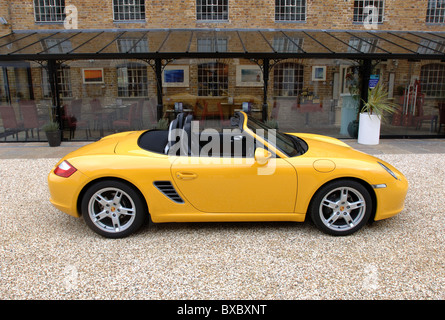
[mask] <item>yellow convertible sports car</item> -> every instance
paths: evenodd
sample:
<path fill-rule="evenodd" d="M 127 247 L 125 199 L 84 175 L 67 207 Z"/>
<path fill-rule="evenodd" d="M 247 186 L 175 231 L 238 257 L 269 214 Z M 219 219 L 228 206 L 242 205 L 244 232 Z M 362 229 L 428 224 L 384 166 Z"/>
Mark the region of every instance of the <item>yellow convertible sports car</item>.
<path fill-rule="evenodd" d="M 154 223 L 171 222 L 249 221 L 304 221 L 308 216 L 320 230 L 328 234 L 341 236 L 352 234 L 369 221 L 385 219 L 402 211 L 408 187 L 407 179 L 396 169 L 389 164 L 376 158 L 353 149 L 339 140 L 321 135 L 281 133 L 242 112 L 237 112 L 225 129 L 200 128 L 203 122 L 193 121 L 193 116 L 180 113 L 170 124 L 168 130 L 133 131 L 114 134 L 76 150 L 60 160 L 48 176 L 51 203 L 60 210 L 75 217 L 83 216 L 86 223 L 92 230 L 105 237 L 118 238 L 130 235 L 151 219 Z"/>

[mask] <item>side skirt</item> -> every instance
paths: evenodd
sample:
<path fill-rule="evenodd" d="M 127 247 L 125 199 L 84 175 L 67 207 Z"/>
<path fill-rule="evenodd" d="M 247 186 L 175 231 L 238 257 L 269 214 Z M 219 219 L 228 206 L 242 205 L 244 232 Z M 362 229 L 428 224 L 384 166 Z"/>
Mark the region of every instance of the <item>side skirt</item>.
<path fill-rule="evenodd" d="M 222 213 L 170 213 L 172 214 L 153 215 L 151 216 L 153 223 L 176 222 L 248 222 L 271 221 L 280 221 L 303 222 L 305 219 L 306 214 L 288 213 L 270 213 L 264 214 L 252 213 L 248 214 L 244 213 L 232 213 L 228 214 Z"/>

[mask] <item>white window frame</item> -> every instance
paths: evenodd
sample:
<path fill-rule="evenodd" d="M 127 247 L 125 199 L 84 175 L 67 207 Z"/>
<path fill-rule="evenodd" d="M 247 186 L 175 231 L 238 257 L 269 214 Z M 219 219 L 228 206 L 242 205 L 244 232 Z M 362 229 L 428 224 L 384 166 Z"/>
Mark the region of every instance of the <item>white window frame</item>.
<path fill-rule="evenodd" d="M 307 0 L 275 0 L 275 22 L 306 22 L 307 12 Z M 300 16 L 300 18 L 296 17 Z"/>
<path fill-rule="evenodd" d="M 353 3 L 353 23 L 356 24 L 362 24 L 364 23 L 367 16 L 366 16 L 364 11 L 367 6 L 375 6 L 378 10 L 378 20 L 377 24 L 383 24 L 385 16 L 385 1 L 383 0 L 354 0 Z M 358 12 L 356 14 L 356 9 L 357 8 Z M 358 4 L 356 7 L 356 2 Z"/>
<path fill-rule="evenodd" d="M 435 63 L 427 64 L 421 67 L 420 78 L 422 92 L 428 97 L 442 97 L 445 93 L 445 64 Z"/>
<path fill-rule="evenodd" d="M 217 62 L 212 62 L 208 63 L 198 64 L 198 96 L 222 96 L 228 89 L 229 78 L 228 74 L 224 74 L 224 70 L 227 66 L 226 64 Z"/>
<path fill-rule="evenodd" d="M 229 20 L 229 0 L 196 0 L 196 17 L 197 21 L 202 22 L 225 22 Z M 202 8 L 206 8 L 205 12 L 203 12 Z M 221 17 L 218 16 L 221 15 Z"/>
<path fill-rule="evenodd" d="M 282 36 L 284 37 L 275 37 L 273 40 L 273 47 L 277 52 L 292 53 L 299 53 L 303 52 L 302 47 L 303 49 L 303 43 L 304 39 L 303 38 L 291 37 L 286 37 Z"/>
<path fill-rule="evenodd" d="M 428 0 L 428 5 L 426 15 L 426 23 L 431 24 L 444 24 L 445 22 L 445 0 Z"/>
<path fill-rule="evenodd" d="M 377 50 L 378 39 L 374 38 L 367 38 L 361 39 L 353 37 L 351 37 L 349 41 L 349 43 L 348 52 L 353 53 L 357 53 L 356 49 L 357 50 L 364 53 L 375 53 Z"/>
<path fill-rule="evenodd" d="M 34 12 L 34 18 L 36 23 L 63 23 L 66 17 L 65 12 L 65 0 L 33 0 Z"/>
<path fill-rule="evenodd" d="M 274 82 L 274 95 L 284 97 L 282 96 L 297 97 L 301 93 L 304 87 L 304 65 L 298 63 L 290 62 L 282 62 L 284 63 L 277 64 L 274 68 L 273 80 Z"/>
<path fill-rule="evenodd" d="M 143 64 L 131 62 L 117 67 L 118 85 L 118 98 L 144 97 L 148 97 L 148 75 L 147 66 Z"/>
<path fill-rule="evenodd" d="M 130 52 L 133 53 L 144 53 L 149 52 L 148 45 L 148 40 L 146 39 L 130 38 L 122 38 L 117 40 L 117 44 L 118 46 L 119 52 L 124 53 Z"/>
<path fill-rule="evenodd" d="M 145 0 L 113 0 L 113 21 L 116 22 L 139 21 L 145 21 L 146 17 L 145 10 Z"/>
<path fill-rule="evenodd" d="M 70 66 L 66 65 L 61 65 L 57 70 L 57 74 L 58 84 L 57 82 L 59 93 L 62 98 L 68 98 L 72 97 L 71 75 L 71 71 Z M 42 78 L 42 95 L 46 98 L 51 97 L 51 91 L 49 78 L 49 74 L 46 68 L 42 66 L 41 70 Z"/>
<path fill-rule="evenodd" d="M 197 51 L 200 52 L 227 52 L 228 43 L 228 39 L 224 38 L 205 37 L 201 37 L 197 39 Z"/>

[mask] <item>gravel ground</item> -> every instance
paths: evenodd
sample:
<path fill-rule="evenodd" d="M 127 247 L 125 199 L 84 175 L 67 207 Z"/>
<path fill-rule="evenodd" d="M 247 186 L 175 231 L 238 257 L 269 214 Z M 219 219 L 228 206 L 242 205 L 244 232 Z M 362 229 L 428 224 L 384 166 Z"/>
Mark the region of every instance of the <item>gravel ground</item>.
<path fill-rule="evenodd" d="M 349 237 L 336 238 L 321 234 L 311 223 L 205 223 L 167 224 L 148 226 L 132 237 L 119 240 L 104 239 L 91 232 L 82 220 L 71 217 L 53 208 L 49 202 L 46 181 L 47 174 L 58 159 L 0 159 L 0 299 L 286 299 L 420 299 L 445 300 L 445 211 L 444 206 L 445 158 L 443 154 L 399 155 L 379 156 L 402 170 L 410 182 L 405 211 L 393 218 L 375 223 Z"/>

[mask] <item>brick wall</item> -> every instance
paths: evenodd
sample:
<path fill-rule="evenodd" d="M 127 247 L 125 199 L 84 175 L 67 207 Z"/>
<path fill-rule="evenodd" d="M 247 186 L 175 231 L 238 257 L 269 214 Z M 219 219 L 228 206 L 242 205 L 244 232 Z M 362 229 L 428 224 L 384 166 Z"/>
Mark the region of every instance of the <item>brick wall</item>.
<path fill-rule="evenodd" d="M 307 0 L 307 17 L 306 22 L 288 23 L 275 22 L 274 0 L 245 0 L 241 1 L 229 0 L 229 20 L 225 22 L 211 23 L 203 23 L 196 20 L 196 0 L 154 0 L 145 2 L 146 22 L 131 23 L 113 22 L 112 0 L 99 0 L 94 2 L 87 0 L 66 0 L 66 6 L 71 4 L 76 6 L 78 11 L 78 28 L 83 29 L 126 28 L 253 28 L 302 29 L 364 29 L 363 24 L 353 24 L 353 16 L 354 0 Z M 385 0 L 385 7 L 384 22 L 377 27 L 383 30 L 410 30 L 445 31 L 445 25 L 432 25 L 425 22 L 428 0 Z M 12 25 L 13 29 L 57 29 L 64 28 L 62 23 L 51 24 L 34 22 L 33 0 L 0 0 L 0 16 L 6 16 Z M 0 32 L 8 31 L 9 26 L 0 26 Z"/>
<path fill-rule="evenodd" d="M 0 17 L 2 17 L 6 19 L 9 24 L 11 21 L 10 17 L 9 12 L 8 0 L 0 0 Z M 7 34 L 10 32 L 10 25 L 6 25 L 0 24 L 0 36 Z"/>

